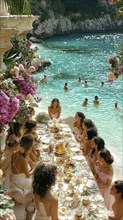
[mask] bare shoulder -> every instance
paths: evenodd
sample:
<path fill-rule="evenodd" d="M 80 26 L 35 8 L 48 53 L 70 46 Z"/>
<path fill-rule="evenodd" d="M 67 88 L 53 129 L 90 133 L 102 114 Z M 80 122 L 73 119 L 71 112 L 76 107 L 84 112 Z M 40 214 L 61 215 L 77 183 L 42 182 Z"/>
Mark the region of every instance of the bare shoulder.
<path fill-rule="evenodd" d="M 58 203 L 58 198 L 57 198 L 52 195 L 51 200 L 51 201 L 53 205 L 57 205 Z"/>

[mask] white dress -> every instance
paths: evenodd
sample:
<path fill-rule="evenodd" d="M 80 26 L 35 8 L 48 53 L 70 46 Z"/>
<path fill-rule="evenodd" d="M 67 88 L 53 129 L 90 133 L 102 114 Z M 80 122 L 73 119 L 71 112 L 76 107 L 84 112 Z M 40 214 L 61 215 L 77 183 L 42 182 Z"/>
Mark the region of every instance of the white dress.
<path fill-rule="evenodd" d="M 36 211 L 35 215 L 33 219 L 34 220 L 52 220 L 52 217 L 51 216 L 47 216 L 44 205 L 42 202 L 39 202 L 39 209 L 37 210 Z"/>
<path fill-rule="evenodd" d="M 11 192 L 12 196 L 17 203 L 24 204 L 24 205 L 32 201 L 33 196 L 32 187 L 32 177 L 28 178 L 26 177 L 25 173 L 14 174 L 11 169 L 10 167 L 7 172 L 5 183 L 5 185 L 8 189 Z M 30 171 L 30 167 L 28 164 L 29 169 Z M 15 164 L 14 165 L 15 167 Z"/>

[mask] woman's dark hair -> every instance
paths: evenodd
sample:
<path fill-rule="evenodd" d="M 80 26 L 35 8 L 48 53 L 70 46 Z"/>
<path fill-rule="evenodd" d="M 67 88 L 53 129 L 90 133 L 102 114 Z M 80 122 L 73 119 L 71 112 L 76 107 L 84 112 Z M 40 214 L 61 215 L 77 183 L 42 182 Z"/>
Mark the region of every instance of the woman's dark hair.
<path fill-rule="evenodd" d="M 53 108 L 53 103 L 56 102 L 57 102 L 57 107 L 61 106 L 60 105 L 59 99 L 55 98 L 51 101 L 51 108 Z"/>
<path fill-rule="evenodd" d="M 13 140 L 11 142 L 10 140 L 7 144 L 8 147 L 10 148 L 15 147 L 15 146 L 17 143 L 17 141 Z"/>
<path fill-rule="evenodd" d="M 98 100 L 98 96 L 95 96 L 95 100 Z"/>
<path fill-rule="evenodd" d="M 93 127 L 94 128 L 97 130 L 96 126 L 95 125 L 91 119 L 87 119 L 85 118 L 83 122 L 84 124 L 87 128 L 88 129 Z"/>
<path fill-rule="evenodd" d="M 11 126 L 10 124 L 9 135 L 14 134 L 17 136 L 19 135 L 19 131 L 21 126 L 22 126 L 19 122 L 15 121 L 17 122 L 13 122 Z"/>
<path fill-rule="evenodd" d="M 22 137 L 20 141 L 20 146 L 28 150 L 30 149 L 33 143 L 33 139 L 30 135 L 26 135 Z"/>
<path fill-rule="evenodd" d="M 100 158 L 101 156 L 105 161 L 106 162 L 109 164 L 112 164 L 114 160 L 109 150 L 105 149 L 103 149 L 99 151 Z"/>
<path fill-rule="evenodd" d="M 29 106 L 28 107 L 28 111 L 30 115 L 33 111 L 35 111 L 34 108 L 35 107 Z"/>
<path fill-rule="evenodd" d="M 114 186 L 115 186 L 117 192 L 120 193 L 121 193 L 121 198 L 123 198 L 123 181 L 122 180 L 118 180 L 114 182 Z"/>
<path fill-rule="evenodd" d="M 87 129 L 87 134 L 88 140 L 90 140 L 96 136 L 97 136 L 97 130 L 96 129 L 92 127 L 92 128 Z"/>
<path fill-rule="evenodd" d="M 37 121 L 29 120 L 27 122 L 26 120 L 25 126 L 28 131 L 32 131 L 30 130 L 35 127 L 37 123 L 35 122 Z"/>
<path fill-rule="evenodd" d="M 56 173 L 57 169 L 56 166 L 52 165 L 47 165 L 43 164 L 39 166 L 35 169 L 33 176 L 33 185 L 32 183 L 33 189 L 33 193 L 35 193 L 39 195 L 40 197 L 44 197 L 49 187 L 50 187 L 55 184 L 56 177 Z"/>
<path fill-rule="evenodd" d="M 84 113 L 80 112 L 76 112 L 76 113 L 79 117 L 81 122 L 81 126 L 83 122 L 85 118 L 85 117 Z"/>
<path fill-rule="evenodd" d="M 100 137 L 97 136 L 93 138 L 94 141 L 97 146 L 97 150 L 100 151 L 102 149 L 104 149 L 105 144 L 104 140 Z"/>

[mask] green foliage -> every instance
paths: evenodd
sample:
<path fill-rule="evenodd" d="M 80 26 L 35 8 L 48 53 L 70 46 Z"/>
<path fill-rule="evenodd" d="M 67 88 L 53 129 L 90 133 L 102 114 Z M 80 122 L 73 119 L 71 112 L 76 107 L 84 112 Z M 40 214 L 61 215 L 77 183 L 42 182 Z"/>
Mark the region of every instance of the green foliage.
<path fill-rule="evenodd" d="M 5 1 L 8 6 L 8 8 L 11 14 L 17 15 L 28 14 L 28 15 L 31 14 L 31 0 L 5 0 Z"/>
<path fill-rule="evenodd" d="M 105 14 L 111 14 L 113 17 L 116 11 L 116 7 L 110 7 L 109 3 L 108 5 L 108 0 L 32 0 L 32 10 L 33 14 L 40 15 L 41 17 L 41 21 L 42 21 L 49 18 L 50 16 L 50 12 L 53 11 L 56 17 L 57 16 L 62 15 L 66 16 L 70 16 L 72 21 L 75 22 L 80 21 L 78 20 L 83 20 L 87 18 L 92 19 L 96 17 L 97 18 L 104 15 Z M 77 15 L 80 14 L 79 16 Z"/>

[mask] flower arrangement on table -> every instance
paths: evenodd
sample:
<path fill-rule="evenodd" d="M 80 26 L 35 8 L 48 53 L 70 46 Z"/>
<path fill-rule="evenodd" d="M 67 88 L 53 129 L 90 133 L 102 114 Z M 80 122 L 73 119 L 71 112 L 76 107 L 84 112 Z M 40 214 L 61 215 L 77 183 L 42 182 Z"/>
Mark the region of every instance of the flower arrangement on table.
<path fill-rule="evenodd" d="M 36 117 L 36 121 L 39 123 L 47 123 L 48 120 L 50 120 L 49 115 L 45 112 L 40 112 L 42 113 L 38 113 Z"/>
<path fill-rule="evenodd" d="M 15 204 L 13 200 L 7 195 L 6 190 L 4 187 L 4 186 L 1 180 L 3 173 L 1 169 L 0 170 L 0 220 L 10 219 L 12 220 L 16 220 L 16 218 L 14 214 L 13 208 Z"/>
<path fill-rule="evenodd" d="M 0 127 L 0 131 L 1 133 L 4 129 L 6 124 L 11 123 L 15 119 L 20 121 L 23 122 L 27 119 L 29 114 L 28 109 L 28 105 L 31 103 L 26 100 L 26 97 L 30 96 L 34 96 L 36 93 L 36 89 L 37 89 L 34 78 L 33 79 L 32 73 L 35 72 L 37 67 L 33 65 L 31 65 L 32 58 L 30 58 L 28 53 L 31 52 L 35 52 L 35 49 L 30 48 L 30 42 L 26 40 L 20 43 L 21 44 L 18 43 L 19 47 L 16 43 L 16 51 L 18 47 L 19 49 L 18 54 L 19 54 L 19 58 L 17 60 L 17 56 L 13 57 L 13 61 L 10 65 L 6 66 L 8 67 L 5 73 L 1 74 L 0 75 Z M 40 102 L 41 98 L 39 97 L 38 99 L 36 98 L 35 102 Z"/>

